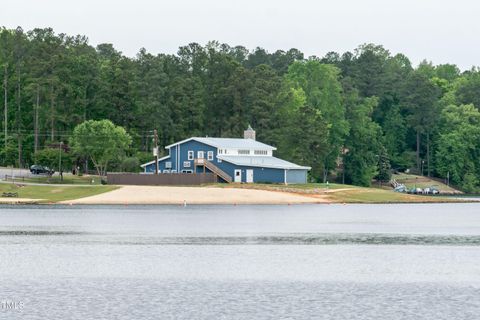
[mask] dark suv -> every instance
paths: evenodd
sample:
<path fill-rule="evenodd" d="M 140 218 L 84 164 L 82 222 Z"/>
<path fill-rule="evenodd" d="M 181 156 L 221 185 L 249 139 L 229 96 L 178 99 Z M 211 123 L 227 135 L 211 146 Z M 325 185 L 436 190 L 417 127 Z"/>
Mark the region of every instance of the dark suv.
<path fill-rule="evenodd" d="M 44 174 L 53 175 L 55 171 L 45 166 L 37 165 L 32 165 L 30 168 L 30 172 L 33 174 Z"/>

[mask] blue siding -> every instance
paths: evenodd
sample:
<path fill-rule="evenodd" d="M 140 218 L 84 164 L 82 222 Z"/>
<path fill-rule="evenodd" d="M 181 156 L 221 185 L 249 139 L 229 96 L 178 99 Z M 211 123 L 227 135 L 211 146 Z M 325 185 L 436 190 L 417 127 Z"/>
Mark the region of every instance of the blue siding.
<path fill-rule="evenodd" d="M 234 172 L 236 168 L 242 170 L 242 182 L 246 182 L 246 169 L 253 169 L 253 181 L 256 183 L 266 182 L 273 183 L 284 183 L 284 169 L 264 168 L 260 167 L 242 166 L 235 165 L 226 161 L 222 161 L 221 163 L 215 163 L 220 169 L 224 171 L 228 174 L 234 179 Z"/>
<path fill-rule="evenodd" d="M 204 151 L 204 159 L 208 159 L 208 151 L 213 152 L 213 160 L 210 161 L 233 178 L 236 169 L 242 170 L 242 182 L 246 182 L 248 168 L 253 170 L 253 182 L 258 183 L 264 182 L 273 183 L 285 183 L 285 173 L 287 178 L 287 183 L 306 183 L 307 170 L 287 170 L 287 172 L 283 169 L 267 168 L 235 165 L 229 162 L 224 160 L 220 162 L 217 158 L 217 148 L 199 142 L 195 140 L 190 140 L 179 145 L 171 146 L 169 157 L 158 162 L 160 172 L 166 170 L 174 170 L 177 172 L 182 172 L 182 170 L 194 170 L 194 160 L 188 160 L 188 151 L 194 151 L 194 159 L 198 158 L 198 151 Z M 152 173 L 155 171 L 155 165 L 153 163 L 145 167 L 145 172 Z M 200 166 L 196 168 L 198 173 L 203 172 L 204 168 Z M 166 162 L 171 162 L 171 169 L 166 169 Z M 190 166 L 185 166 L 185 162 L 189 162 Z"/>
<path fill-rule="evenodd" d="M 286 181 L 287 183 L 296 184 L 303 184 L 307 182 L 307 170 L 286 170 Z"/>
<path fill-rule="evenodd" d="M 188 151 L 194 151 L 194 158 L 197 158 L 198 151 L 204 151 L 204 158 L 207 159 L 209 151 L 213 152 L 214 159 L 212 162 L 217 165 L 216 152 L 217 154 L 217 149 L 213 147 L 199 142 L 194 140 L 190 140 L 180 145 L 175 145 L 170 148 L 170 153 L 169 158 L 159 161 L 159 169 L 161 173 L 165 169 L 165 162 L 172 162 L 172 168 L 169 170 L 174 170 L 177 172 L 181 172 L 184 170 L 194 170 L 194 160 L 188 160 Z M 155 172 L 155 164 L 153 163 L 146 167 L 145 172 Z M 197 168 L 197 172 L 203 172 L 203 168 Z M 190 163 L 190 166 L 185 166 L 185 162 Z M 178 158 L 178 152 L 180 155 Z"/>
<path fill-rule="evenodd" d="M 167 169 L 166 167 L 166 163 L 172 161 L 171 158 L 167 158 L 163 160 L 160 160 L 159 163 L 159 171 L 162 172 Z M 153 163 L 145 167 L 145 172 L 148 173 L 154 173 L 155 171 L 155 164 Z M 173 162 L 172 164 L 172 169 L 173 167 Z M 169 169 L 167 170 L 172 170 L 170 169 Z"/>

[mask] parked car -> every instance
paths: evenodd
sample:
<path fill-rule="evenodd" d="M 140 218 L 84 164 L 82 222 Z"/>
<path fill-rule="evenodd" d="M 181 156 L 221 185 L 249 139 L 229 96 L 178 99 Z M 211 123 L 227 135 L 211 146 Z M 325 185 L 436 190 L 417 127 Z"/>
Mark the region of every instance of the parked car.
<path fill-rule="evenodd" d="M 424 189 L 424 190 L 426 194 L 436 195 L 440 193 L 440 192 L 436 187 L 432 186 L 430 187 Z"/>
<path fill-rule="evenodd" d="M 423 189 L 421 188 L 412 188 L 407 191 L 410 194 L 423 194 Z"/>
<path fill-rule="evenodd" d="M 30 168 L 30 172 L 33 174 L 44 174 L 53 175 L 55 171 L 49 168 L 49 167 L 38 165 L 32 165 Z"/>

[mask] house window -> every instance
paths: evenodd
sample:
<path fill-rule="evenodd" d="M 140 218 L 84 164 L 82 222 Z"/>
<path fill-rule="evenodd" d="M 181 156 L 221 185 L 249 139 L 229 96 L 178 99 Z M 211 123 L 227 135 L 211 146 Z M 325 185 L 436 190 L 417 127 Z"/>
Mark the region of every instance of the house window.
<path fill-rule="evenodd" d="M 213 151 L 208 151 L 207 154 L 207 159 L 210 161 L 212 161 L 214 157 Z"/>
<path fill-rule="evenodd" d="M 193 160 L 194 158 L 194 151 L 188 151 L 188 160 Z"/>
<path fill-rule="evenodd" d="M 256 155 L 266 155 L 268 154 L 267 150 L 255 150 L 254 153 Z"/>
<path fill-rule="evenodd" d="M 248 155 L 250 154 L 250 150 L 238 150 L 238 154 L 241 155 Z"/>
<path fill-rule="evenodd" d="M 183 167 L 188 168 L 192 167 L 191 166 L 191 162 L 189 161 L 184 161 L 183 163 Z"/>
<path fill-rule="evenodd" d="M 182 170 L 182 173 L 193 173 L 193 171 L 191 170 Z"/>
<path fill-rule="evenodd" d="M 171 170 L 171 173 L 177 173 L 177 170 Z"/>
<path fill-rule="evenodd" d="M 169 162 L 165 162 L 165 168 L 170 169 L 172 168 L 172 162 L 168 161 Z"/>
<path fill-rule="evenodd" d="M 170 170 L 163 170 L 163 173 L 170 173 Z"/>
<path fill-rule="evenodd" d="M 223 154 L 223 149 L 218 149 L 218 154 Z"/>
<path fill-rule="evenodd" d="M 197 154 L 197 158 L 199 159 L 203 159 L 204 157 L 204 151 L 198 151 Z"/>
<path fill-rule="evenodd" d="M 220 163 L 222 162 L 222 160 L 218 158 L 217 157 L 217 162 Z"/>

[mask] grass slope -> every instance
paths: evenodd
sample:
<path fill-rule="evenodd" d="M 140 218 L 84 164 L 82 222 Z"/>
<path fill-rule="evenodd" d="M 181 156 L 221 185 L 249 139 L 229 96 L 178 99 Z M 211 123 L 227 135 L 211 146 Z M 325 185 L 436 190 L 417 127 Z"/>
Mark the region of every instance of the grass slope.
<path fill-rule="evenodd" d="M 64 201 L 91 196 L 117 189 L 117 186 L 60 186 L 43 186 L 27 185 L 21 186 L 14 184 L 0 184 L 0 195 L 4 192 L 17 192 L 19 198 L 42 199 L 40 202 L 44 203 Z"/>
<path fill-rule="evenodd" d="M 220 184 L 215 186 L 239 188 L 257 189 L 275 191 L 288 192 L 311 196 L 319 197 L 332 202 L 339 203 L 421 203 L 458 202 L 461 200 L 435 196 L 429 196 L 413 195 L 398 193 L 392 190 L 388 190 L 377 188 L 368 188 L 349 185 L 337 184 L 332 184 L 308 183 L 310 184 L 287 185 L 265 184 Z"/>
<path fill-rule="evenodd" d="M 422 188 L 431 187 L 435 187 L 442 192 L 455 193 L 461 193 L 461 192 L 443 183 L 436 180 L 430 179 L 429 177 L 410 174 L 400 173 L 392 175 L 392 179 L 396 179 L 400 183 L 404 184 L 406 186 L 410 189 L 415 187 Z"/>
<path fill-rule="evenodd" d="M 327 198 L 333 202 L 342 203 L 428 203 L 451 202 L 459 202 L 459 200 L 437 196 L 430 196 L 414 195 L 399 193 L 388 190 L 373 188 L 364 188 L 356 187 L 348 190 L 346 189 L 336 192 L 331 192 L 327 193 Z"/>

